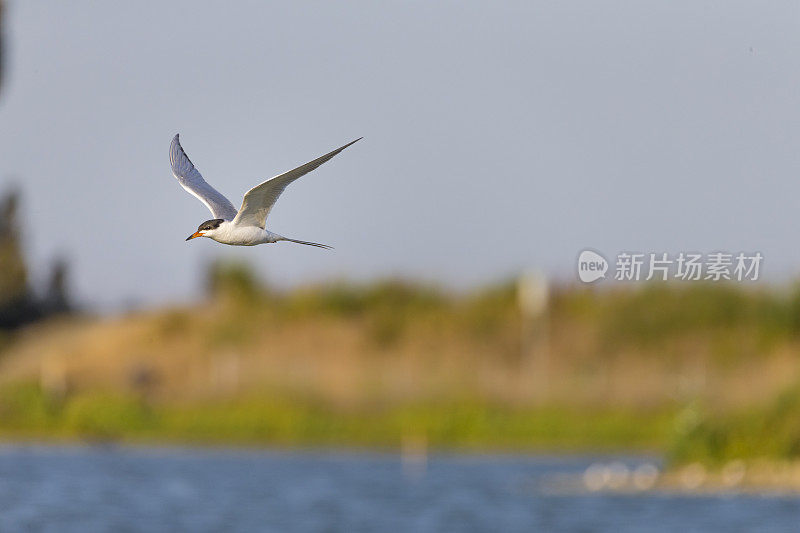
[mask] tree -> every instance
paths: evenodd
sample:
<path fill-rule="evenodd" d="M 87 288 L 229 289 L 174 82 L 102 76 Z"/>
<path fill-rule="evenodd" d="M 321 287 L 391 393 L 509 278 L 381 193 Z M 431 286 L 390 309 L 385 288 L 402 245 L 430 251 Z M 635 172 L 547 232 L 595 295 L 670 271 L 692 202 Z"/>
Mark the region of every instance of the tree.
<path fill-rule="evenodd" d="M 44 312 L 48 314 L 58 314 L 70 312 L 72 308 L 70 303 L 67 286 L 68 274 L 68 264 L 63 258 L 59 258 L 54 262 L 51 273 L 50 279 L 44 299 L 43 306 Z"/>
<path fill-rule="evenodd" d="M 28 272 L 23 253 L 19 225 L 17 220 L 19 201 L 19 194 L 17 190 L 10 190 L 0 200 L 0 328 L 11 328 L 35 319 L 40 314 L 30 291 L 28 280 Z"/>
<path fill-rule="evenodd" d="M 63 260 L 56 261 L 53 268 L 49 285 L 43 299 L 37 299 L 30 288 L 28 270 L 24 257 L 19 222 L 18 224 L 19 192 L 13 188 L 0 198 L 0 329 L 8 329 L 15 328 L 53 313 L 63 313 L 72 310 L 68 300 L 67 283 L 67 263 Z M 2 85 L 4 61 L 3 34 L 4 0 L 0 0 L 0 89 Z"/>

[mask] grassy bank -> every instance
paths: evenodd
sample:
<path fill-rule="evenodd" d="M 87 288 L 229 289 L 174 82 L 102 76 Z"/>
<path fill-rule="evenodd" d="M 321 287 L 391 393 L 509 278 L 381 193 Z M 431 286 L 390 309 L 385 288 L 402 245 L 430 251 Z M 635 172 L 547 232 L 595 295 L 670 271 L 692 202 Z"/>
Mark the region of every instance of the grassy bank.
<path fill-rule="evenodd" d="M 197 306 L 128 314 L 111 318 L 72 318 L 38 325 L 10 338 L 0 356 L 0 433 L 7 436 L 314 445 L 397 446 L 406 439 L 425 439 L 431 446 L 485 449 L 655 449 L 667 452 L 677 461 L 723 460 L 744 454 L 792 457 L 800 454 L 793 420 L 800 403 L 791 392 L 800 382 L 800 297 L 796 291 L 767 290 L 732 284 L 647 284 L 623 288 L 552 287 L 548 304 L 540 315 L 526 317 L 521 311 L 514 282 L 461 293 L 395 280 L 367 284 L 329 283 L 281 292 L 261 282 L 242 266 L 212 268 L 207 301 Z"/>
<path fill-rule="evenodd" d="M 618 409 L 577 410 L 562 407 L 510 408 L 467 401 L 364 409 L 333 409 L 317 402 L 272 398 L 245 398 L 205 404 L 181 405 L 153 404 L 141 398 L 97 393 L 78 394 L 63 400 L 48 398 L 36 384 L 17 384 L 0 390 L 0 437 L 35 439 L 49 438 L 152 442 L 163 441 L 190 443 L 286 446 L 308 446 L 323 445 L 398 448 L 409 439 L 440 449 L 577 451 L 598 450 L 655 450 L 661 448 L 671 434 L 675 415 L 667 410 L 646 412 Z"/>
<path fill-rule="evenodd" d="M 794 386 L 770 398 L 751 406 L 726 412 L 715 409 L 696 410 L 687 420 L 685 426 L 670 447 L 670 457 L 677 462 L 700 461 L 707 464 L 718 465 L 734 460 L 748 460 L 768 458 L 779 460 L 796 460 L 800 455 L 800 386 Z"/>

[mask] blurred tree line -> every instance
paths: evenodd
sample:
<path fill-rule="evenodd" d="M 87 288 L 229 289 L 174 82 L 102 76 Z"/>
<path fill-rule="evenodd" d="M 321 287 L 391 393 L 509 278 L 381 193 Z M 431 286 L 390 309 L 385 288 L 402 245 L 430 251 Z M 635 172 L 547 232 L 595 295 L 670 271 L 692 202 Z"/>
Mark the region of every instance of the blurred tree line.
<path fill-rule="evenodd" d="M 18 221 L 19 195 L 18 191 L 12 190 L 0 197 L 0 329 L 12 329 L 49 316 L 68 312 L 73 308 L 69 301 L 67 286 L 68 269 L 65 261 L 61 259 L 55 261 L 50 273 L 48 282 L 43 294 L 37 294 L 31 287 L 29 271 L 24 256 L 20 229 Z"/>
<path fill-rule="evenodd" d="M 18 215 L 20 195 L 18 191 L 12 189 L 0 197 L 0 329 L 5 330 L 12 329 L 54 314 L 65 313 L 72 309 L 67 293 L 67 263 L 63 260 L 57 260 L 52 268 L 48 284 L 42 296 L 38 295 L 31 289 L 29 272 L 24 256 Z M 4 1 L 0 0 L 0 96 L 3 89 L 5 60 L 3 23 L 4 11 Z"/>

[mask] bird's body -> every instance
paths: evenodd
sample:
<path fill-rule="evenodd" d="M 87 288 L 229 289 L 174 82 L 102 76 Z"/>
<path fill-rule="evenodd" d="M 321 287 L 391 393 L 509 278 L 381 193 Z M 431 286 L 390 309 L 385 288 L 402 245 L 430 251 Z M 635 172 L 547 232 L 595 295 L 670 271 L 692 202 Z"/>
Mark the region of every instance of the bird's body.
<path fill-rule="evenodd" d="M 325 248 L 331 248 L 327 245 L 288 238 L 272 232 L 265 228 L 266 219 L 281 193 L 292 182 L 326 162 L 346 148 L 361 139 L 360 138 L 308 163 L 270 179 L 251 189 L 245 194 L 241 208 L 237 211 L 231 202 L 207 183 L 191 162 L 180 145 L 179 135 L 175 134 L 170 147 L 170 160 L 173 173 L 183 188 L 202 201 L 210 210 L 215 218 L 202 223 L 195 232 L 185 240 L 190 240 L 197 237 L 207 237 L 224 244 L 240 246 L 248 246 L 285 241 Z"/>
<path fill-rule="evenodd" d="M 218 242 L 225 244 L 240 246 L 252 246 L 260 244 L 273 243 L 285 240 L 285 237 L 269 231 L 265 229 L 253 226 L 239 226 L 230 221 L 223 221 L 209 237 Z"/>

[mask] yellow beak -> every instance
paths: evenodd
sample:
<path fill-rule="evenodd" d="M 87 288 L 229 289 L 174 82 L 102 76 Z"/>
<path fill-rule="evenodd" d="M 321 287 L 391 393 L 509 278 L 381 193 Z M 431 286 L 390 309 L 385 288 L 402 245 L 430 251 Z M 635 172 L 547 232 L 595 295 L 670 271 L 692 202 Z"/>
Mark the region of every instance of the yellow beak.
<path fill-rule="evenodd" d="M 187 241 L 197 237 L 202 237 L 204 234 L 198 231 L 189 236 L 186 240 Z"/>

